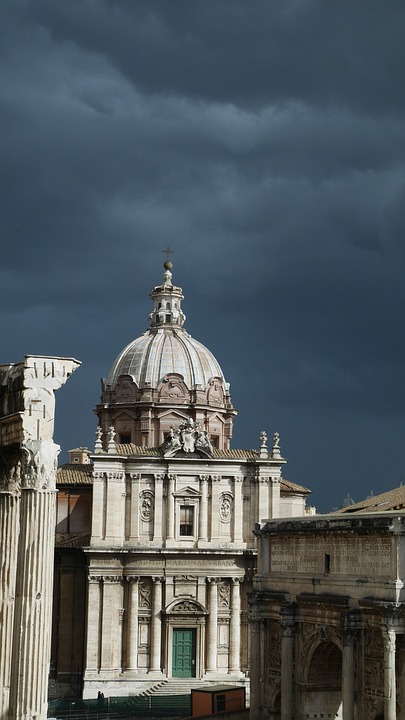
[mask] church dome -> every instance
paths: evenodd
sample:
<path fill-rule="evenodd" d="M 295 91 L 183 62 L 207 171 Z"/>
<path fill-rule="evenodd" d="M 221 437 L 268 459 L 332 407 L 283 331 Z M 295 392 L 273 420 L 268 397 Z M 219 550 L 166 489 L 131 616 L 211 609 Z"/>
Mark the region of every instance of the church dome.
<path fill-rule="evenodd" d="M 181 374 L 189 390 L 199 385 L 204 390 L 213 378 L 220 378 L 226 386 L 224 375 L 219 364 L 211 352 L 202 344 L 190 336 L 183 327 L 185 316 L 181 308 L 181 301 L 184 297 L 181 288 L 172 285 L 171 263 L 166 261 L 163 285 L 155 287 L 151 295 L 154 305 L 149 317 L 150 328 L 141 336 L 129 343 L 116 358 L 107 376 L 106 384 L 113 389 L 121 375 L 130 375 L 138 387 L 157 388 L 166 376 L 173 373 Z"/>
<path fill-rule="evenodd" d="M 185 383 L 190 389 L 198 385 L 205 388 L 214 377 L 218 377 L 225 381 L 221 367 L 211 352 L 203 345 L 191 337 L 183 328 L 167 326 L 150 331 L 131 342 L 120 354 L 112 365 L 107 378 L 107 384 L 114 387 L 119 377 L 123 375 L 130 375 L 138 387 L 149 386 L 156 389 L 166 375 L 174 373 L 182 374 Z"/>
<path fill-rule="evenodd" d="M 125 347 L 113 363 L 107 376 L 102 382 L 102 399 L 97 409 L 101 426 L 109 427 L 113 423 L 121 443 L 130 442 L 137 444 L 157 446 L 161 444 L 170 430 L 189 420 L 196 423 L 209 434 L 217 447 L 228 447 L 232 432 L 232 419 L 236 412 L 232 405 L 229 388 L 221 368 L 214 356 L 205 346 L 190 336 L 183 327 L 186 318 L 180 304 L 184 298 L 182 288 L 172 285 L 172 264 L 167 260 L 164 264 L 165 271 L 162 284 L 154 287 L 150 296 L 153 302 L 153 308 L 149 315 L 149 329 Z"/>

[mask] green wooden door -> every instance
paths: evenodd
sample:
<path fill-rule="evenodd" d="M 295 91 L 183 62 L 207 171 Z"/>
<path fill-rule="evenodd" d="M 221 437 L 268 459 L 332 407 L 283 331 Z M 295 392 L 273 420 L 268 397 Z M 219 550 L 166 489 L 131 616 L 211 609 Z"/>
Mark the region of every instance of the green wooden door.
<path fill-rule="evenodd" d="M 174 628 L 173 630 L 172 659 L 173 657 L 172 673 L 173 677 L 195 677 L 196 663 L 195 664 L 196 629 L 188 629 Z"/>

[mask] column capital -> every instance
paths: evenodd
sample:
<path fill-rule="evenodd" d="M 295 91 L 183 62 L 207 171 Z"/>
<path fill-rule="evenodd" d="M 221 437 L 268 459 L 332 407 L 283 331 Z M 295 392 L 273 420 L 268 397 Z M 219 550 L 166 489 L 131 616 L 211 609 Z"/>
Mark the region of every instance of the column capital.
<path fill-rule="evenodd" d="M 165 582 L 165 577 L 161 576 L 152 576 L 152 579 L 153 583 L 161 583 Z"/>
<path fill-rule="evenodd" d="M 114 584 L 121 583 L 123 579 L 123 575 L 104 575 L 102 578 L 104 584 L 111 583 L 109 584 Z"/>
<path fill-rule="evenodd" d="M 177 480 L 177 474 L 175 473 L 170 473 L 168 476 L 169 481 L 174 482 Z"/>
<path fill-rule="evenodd" d="M 364 629 L 364 622 L 363 617 L 361 611 L 354 610 L 350 611 L 341 613 L 341 624 L 343 640 L 344 644 L 352 644 L 355 638 L 360 630 Z"/>
<path fill-rule="evenodd" d="M 124 578 L 124 580 L 128 582 L 135 583 L 139 582 L 140 578 L 140 576 L 138 575 L 125 575 Z"/>
<path fill-rule="evenodd" d="M 100 577 L 102 576 L 90 575 L 89 575 L 87 579 L 89 584 L 99 584 L 102 578 Z"/>
<path fill-rule="evenodd" d="M 131 473 L 130 476 L 131 480 L 140 480 L 142 478 L 142 474 L 140 473 Z"/>
<path fill-rule="evenodd" d="M 155 482 L 163 482 L 165 478 L 165 474 L 163 473 L 155 473 L 154 476 Z"/>
<path fill-rule="evenodd" d="M 202 482 L 207 482 L 209 478 L 209 475 L 207 474 L 200 474 L 199 476 L 199 480 Z"/>
<path fill-rule="evenodd" d="M 214 585 L 218 584 L 221 580 L 221 578 L 219 577 L 207 577 L 207 582 L 213 585 Z"/>
<path fill-rule="evenodd" d="M 232 578 L 231 579 L 231 584 L 234 585 L 238 585 L 244 582 L 244 577 L 234 577 Z"/>

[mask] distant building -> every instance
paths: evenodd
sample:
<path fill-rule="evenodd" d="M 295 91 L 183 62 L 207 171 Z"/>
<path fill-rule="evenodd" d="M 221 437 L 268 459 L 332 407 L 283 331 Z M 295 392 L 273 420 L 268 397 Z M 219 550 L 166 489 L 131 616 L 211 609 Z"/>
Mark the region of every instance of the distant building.
<path fill-rule="evenodd" d="M 276 432 L 268 449 L 266 433 L 262 433 L 257 450 L 231 449 L 234 410 L 228 384 L 214 355 L 185 331 L 181 288 L 172 285 L 171 263 L 166 262 L 163 283 L 153 288 L 148 330 L 122 350 L 102 384 L 102 396 L 96 411 L 99 419 L 95 449 L 90 461 L 83 449 L 72 451 L 70 462 L 59 470 L 58 522 L 56 544 L 55 627 L 53 643 L 53 694 L 75 695 L 82 690 L 84 697 L 123 695 L 172 684 L 189 687 L 205 682 L 247 684 L 250 659 L 247 597 L 256 568 L 256 541 L 252 528 L 261 518 L 303 515 L 308 490 L 282 478 L 283 459 Z"/>
<path fill-rule="evenodd" d="M 347 720 L 393 720 L 405 718 L 405 516 L 403 512 L 405 489 L 400 488 L 345 508 L 337 514 L 285 520 L 269 520 L 257 525 L 255 532 L 258 539 L 258 569 L 249 598 L 251 611 L 251 720 L 275 719 L 340 718 Z"/>

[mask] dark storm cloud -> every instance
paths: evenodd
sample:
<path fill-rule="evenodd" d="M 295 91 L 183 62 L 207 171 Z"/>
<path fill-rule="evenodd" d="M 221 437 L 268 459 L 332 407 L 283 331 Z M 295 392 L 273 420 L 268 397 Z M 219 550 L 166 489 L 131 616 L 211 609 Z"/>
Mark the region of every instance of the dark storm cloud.
<path fill-rule="evenodd" d="M 234 445 L 255 447 L 261 429 L 280 430 L 290 462 L 287 476 L 312 488 L 322 510 L 338 503 L 349 489 L 356 497 L 397 484 L 401 478 L 404 392 L 402 379 L 405 342 L 400 329 L 404 299 L 405 150 L 402 31 L 405 13 L 402 2 L 273 2 L 150 0 L 43 0 L 10 2 L 3 2 L 1 19 L 0 210 L 3 253 L 0 274 L 0 302 L 4 362 L 17 360 L 26 352 L 77 356 L 84 364 L 61 395 L 56 438 L 65 448 L 93 442 L 94 420 L 91 411 L 99 397 L 99 380 L 123 346 L 147 328 L 148 293 L 161 279 L 162 249 L 168 243 L 175 248 L 174 282 L 184 287 L 188 331 L 214 351 L 231 383 L 234 402 L 239 409 Z M 390 465 L 375 457 L 377 445 L 390 451 Z"/>

